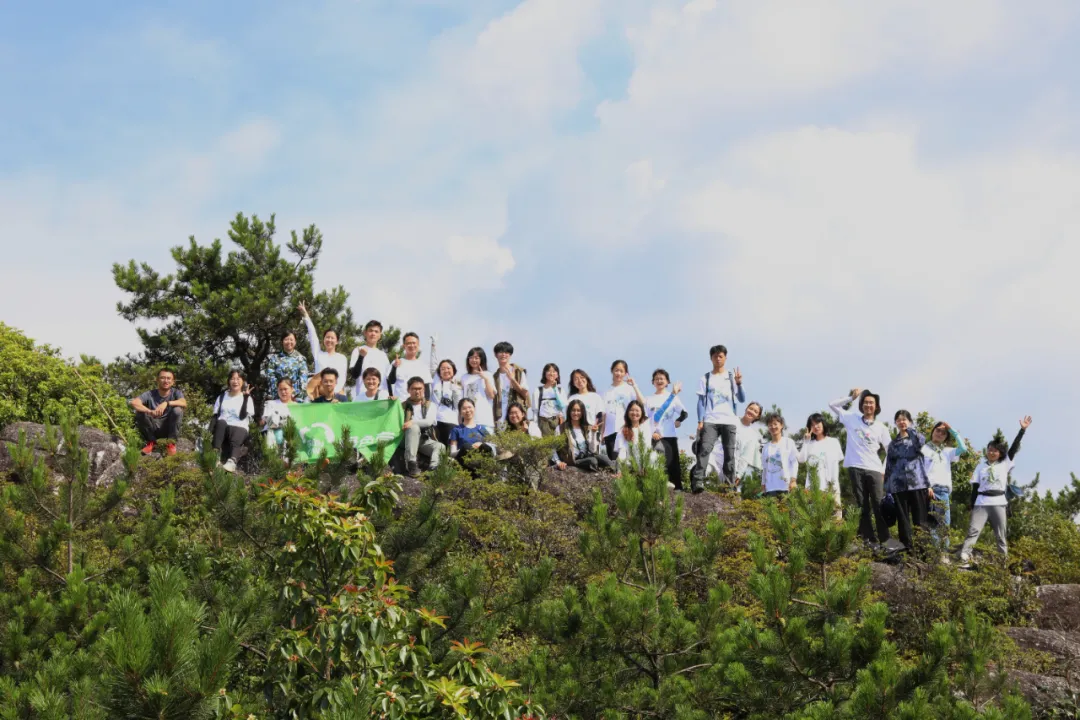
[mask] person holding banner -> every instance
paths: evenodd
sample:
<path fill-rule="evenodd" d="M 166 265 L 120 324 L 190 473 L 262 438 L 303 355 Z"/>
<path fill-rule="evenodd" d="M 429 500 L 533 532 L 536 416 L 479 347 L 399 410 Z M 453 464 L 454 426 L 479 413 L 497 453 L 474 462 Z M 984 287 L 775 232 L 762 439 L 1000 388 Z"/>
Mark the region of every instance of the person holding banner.
<path fill-rule="evenodd" d="M 318 386 L 316 395 L 311 401 L 315 403 L 340 403 L 348 402 L 348 397 L 336 391 L 340 378 L 339 373 L 335 367 L 326 367 L 319 374 L 320 381 Z"/>
<path fill-rule="evenodd" d="M 353 402 L 367 402 L 377 400 L 385 400 L 390 398 L 389 394 L 383 386 L 382 380 L 382 376 L 379 370 L 374 367 L 368 367 L 362 371 L 362 385 L 357 385 L 358 390 L 354 389 L 352 398 Z"/>
<path fill-rule="evenodd" d="M 438 466 L 441 454 L 445 449 L 444 445 L 435 439 L 435 427 L 437 420 L 437 406 L 425 397 L 426 383 L 422 377 L 414 376 L 408 382 L 408 396 L 402 404 L 405 418 L 402 428 L 404 432 L 403 443 L 407 475 L 414 478 L 420 475 L 418 459 L 421 455 L 429 457 L 428 469 L 433 470 Z"/>
<path fill-rule="evenodd" d="M 339 338 L 335 330 L 331 329 L 325 330 L 322 337 L 322 351 L 320 348 L 317 331 L 307 311 L 305 304 L 301 302 L 298 307 L 303 316 L 313 357 L 315 375 L 320 373 L 324 368 L 333 368 L 336 372 L 336 382 L 335 393 L 342 393 L 344 389 L 344 383 L 349 361 L 344 354 L 336 352 Z"/>

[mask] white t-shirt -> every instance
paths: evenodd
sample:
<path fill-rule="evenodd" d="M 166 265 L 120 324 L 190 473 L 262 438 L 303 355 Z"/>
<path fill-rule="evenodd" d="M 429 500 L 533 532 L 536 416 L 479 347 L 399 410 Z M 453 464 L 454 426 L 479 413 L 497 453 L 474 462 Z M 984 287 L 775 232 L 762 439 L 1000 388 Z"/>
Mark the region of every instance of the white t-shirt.
<path fill-rule="evenodd" d="M 706 399 L 705 416 L 702 421 L 706 423 L 715 424 L 734 425 L 740 421 L 735 414 L 733 402 L 735 398 L 732 392 L 733 378 L 733 372 L 726 369 L 719 374 L 710 373 L 707 380 L 705 376 L 700 377 L 697 395 Z M 708 392 L 705 391 L 708 383 Z"/>
<path fill-rule="evenodd" d="M 878 455 L 879 449 L 887 449 L 891 441 L 891 437 L 885 424 L 876 419 L 870 424 L 864 423 L 861 410 L 840 410 L 839 419 L 847 430 L 847 448 L 843 464 L 849 468 L 858 468 L 880 473 L 884 473 L 884 464 Z"/>
<path fill-rule="evenodd" d="M 334 368 L 338 373 L 335 393 L 343 394 L 349 365 L 348 360 L 343 353 L 337 352 L 330 354 L 321 349 L 320 339 L 310 318 L 305 316 L 305 322 L 310 346 L 312 350 L 315 374 L 328 367 Z M 301 388 L 296 388 L 297 392 L 301 392 Z"/>
<path fill-rule="evenodd" d="M 657 422 L 655 415 L 671 395 L 670 391 L 658 394 L 653 394 L 646 397 L 646 405 L 649 421 L 653 424 L 654 430 L 658 430 L 662 437 L 669 438 L 677 437 L 677 429 L 674 422 L 685 412 L 685 408 L 680 399 L 676 396 Z"/>
<path fill-rule="evenodd" d="M 359 395 L 365 392 L 362 375 L 363 370 L 374 367 L 380 372 L 381 380 L 381 387 L 389 393 L 388 377 L 390 364 L 389 358 L 385 352 L 377 348 L 370 348 L 365 345 L 366 351 L 360 375 L 356 378 L 354 386 L 354 396 Z M 360 356 L 360 348 L 354 348 L 349 359 L 349 368 L 354 367 Z"/>
<path fill-rule="evenodd" d="M 1001 491 L 1002 494 L 993 496 L 977 495 L 974 506 L 1007 506 L 1007 499 L 1004 493 L 1007 489 L 1009 474 L 1014 466 L 1014 462 L 1006 458 L 989 466 L 985 460 L 980 463 L 973 473 L 971 480 L 972 484 L 978 484 L 978 491 Z"/>
<path fill-rule="evenodd" d="M 634 429 L 633 437 L 633 441 L 627 441 L 621 429 L 617 432 L 614 448 L 620 462 L 628 460 L 632 451 L 631 445 L 636 447 L 642 437 L 644 437 L 645 447 L 650 449 L 648 454 L 649 462 L 655 462 L 657 458 L 657 453 L 651 450 L 652 444 L 652 427 L 650 422 L 646 421 Z"/>
<path fill-rule="evenodd" d="M 412 377 L 420 377 L 426 385 L 430 384 L 432 378 L 430 373 L 429 364 L 419 359 L 410 360 L 402 357 L 399 364 L 396 368 L 396 378 L 392 391 L 392 395 L 397 398 L 402 399 L 408 395 L 407 384 Z M 367 365 L 367 360 L 365 360 L 365 368 Z"/>
<path fill-rule="evenodd" d="M 240 393 L 234 396 L 225 393 L 216 400 L 212 412 L 216 416 L 220 408 L 220 421 L 224 421 L 229 426 L 247 429 L 254 413 L 254 403 L 250 397 Z M 243 420 L 239 416 L 246 401 L 247 407 L 247 414 Z"/>
<path fill-rule="evenodd" d="M 831 487 L 835 497 L 839 500 L 840 496 L 839 479 L 839 467 L 844 454 L 839 441 L 833 437 L 826 436 L 821 440 L 814 439 L 803 442 L 798 454 L 798 462 L 807 464 L 811 468 L 816 468 L 818 473 L 819 485 L 823 490 Z M 808 473 L 806 487 L 810 487 Z"/>
<path fill-rule="evenodd" d="M 493 378 L 490 372 L 481 371 L 481 375 L 469 374 L 461 374 L 460 381 L 464 398 L 471 399 L 475 407 L 475 424 L 494 429 L 495 423 L 493 409 L 493 401 L 487 397 L 485 381 L 482 376 L 486 376 L 493 384 Z"/>
<path fill-rule="evenodd" d="M 735 452 L 735 477 L 739 478 L 749 474 L 754 469 L 761 470 L 762 425 L 756 422 L 746 426 L 740 419 L 737 426 Z M 718 442 L 716 447 L 720 447 L 722 453 L 722 443 Z"/>
<path fill-rule="evenodd" d="M 521 398 L 515 391 L 507 373 L 503 372 L 497 370 L 495 374 L 501 376 L 496 386 L 500 395 L 500 410 L 501 414 L 500 421 L 505 421 L 510 402 L 516 401 L 521 402 Z M 529 387 L 527 375 L 523 372 L 521 376 L 520 384 L 528 395 Z M 495 378 L 493 374 L 493 384 Z"/>
<path fill-rule="evenodd" d="M 538 417 L 545 418 L 556 418 L 560 416 L 565 417 L 568 402 L 560 387 L 547 388 L 542 386 L 533 391 L 532 406 Z"/>
<path fill-rule="evenodd" d="M 289 405 L 277 399 L 266 401 L 263 411 L 263 418 L 265 422 L 264 430 L 268 431 L 275 429 L 283 428 L 290 415 Z"/>
<path fill-rule="evenodd" d="M 952 447 L 943 447 L 939 448 L 930 443 L 925 443 L 922 447 L 921 452 L 924 458 L 924 467 L 931 486 L 941 486 L 952 489 L 952 466 L 960 455 L 958 448 Z"/>
<path fill-rule="evenodd" d="M 597 415 L 603 415 L 606 406 L 603 398 L 597 392 L 586 392 L 567 396 L 567 405 L 574 400 L 580 400 L 585 407 L 586 413 L 586 417 L 583 422 L 591 426 L 595 423 Z"/>
<path fill-rule="evenodd" d="M 605 418 L 603 436 L 606 437 L 618 432 L 624 425 L 625 411 L 630 402 L 638 398 L 634 388 L 624 382 L 618 386 L 611 386 L 604 395 L 605 411 Z"/>
<path fill-rule="evenodd" d="M 462 389 L 456 381 L 444 381 L 440 379 L 432 383 L 431 400 L 437 405 L 437 422 L 450 423 L 454 425 L 458 425 L 458 414 L 457 405 L 462 396 Z"/>
<path fill-rule="evenodd" d="M 796 478 L 798 471 L 798 452 L 794 442 L 789 437 L 782 437 L 779 442 L 769 441 L 762 448 L 762 470 L 765 488 L 765 492 L 782 491 L 789 491 L 789 480 Z"/>
<path fill-rule="evenodd" d="M 380 386 L 376 392 L 375 397 L 369 397 L 367 394 L 367 389 L 361 385 L 359 394 L 353 394 L 351 398 L 352 402 L 366 402 L 378 400 L 385 400 L 389 399 L 389 394 L 385 388 Z"/>

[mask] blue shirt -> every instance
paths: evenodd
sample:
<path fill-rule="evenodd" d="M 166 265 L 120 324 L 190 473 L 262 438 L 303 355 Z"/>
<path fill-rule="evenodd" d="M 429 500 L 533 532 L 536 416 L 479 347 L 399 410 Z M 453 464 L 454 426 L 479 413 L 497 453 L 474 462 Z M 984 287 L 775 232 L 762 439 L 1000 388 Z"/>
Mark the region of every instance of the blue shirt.
<path fill-rule="evenodd" d="M 451 443 L 457 443 L 459 449 L 468 449 L 483 442 L 488 433 L 486 426 L 478 425 L 470 428 L 463 425 L 457 425 L 451 431 L 449 438 Z"/>

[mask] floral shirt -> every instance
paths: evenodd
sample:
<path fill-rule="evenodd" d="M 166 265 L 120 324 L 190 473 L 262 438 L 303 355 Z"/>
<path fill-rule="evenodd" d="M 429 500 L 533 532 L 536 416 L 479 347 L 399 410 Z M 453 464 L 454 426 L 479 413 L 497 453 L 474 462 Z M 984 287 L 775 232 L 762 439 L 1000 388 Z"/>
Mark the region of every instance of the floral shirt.
<path fill-rule="evenodd" d="M 885 490 L 891 493 L 925 489 L 930 486 L 923 459 L 922 450 L 926 439 L 912 427 L 906 437 L 898 435 L 888 446 L 885 472 Z"/>
<path fill-rule="evenodd" d="M 267 380 L 267 387 L 265 395 L 267 399 L 274 399 L 278 398 L 277 385 L 282 378 L 287 378 L 292 382 L 296 401 L 301 402 L 305 396 L 304 390 L 308 377 L 308 365 L 303 355 L 294 349 L 291 353 L 276 353 L 268 357 L 264 365 L 263 375 Z"/>

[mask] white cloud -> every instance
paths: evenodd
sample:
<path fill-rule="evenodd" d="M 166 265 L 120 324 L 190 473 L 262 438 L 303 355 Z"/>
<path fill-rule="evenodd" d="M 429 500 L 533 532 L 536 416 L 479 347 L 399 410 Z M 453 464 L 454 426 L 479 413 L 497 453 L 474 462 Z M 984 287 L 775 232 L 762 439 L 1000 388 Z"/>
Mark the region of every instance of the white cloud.
<path fill-rule="evenodd" d="M 477 286 L 487 286 L 491 283 L 499 283 L 504 275 L 513 269 L 515 262 L 512 252 L 508 248 L 500 247 L 495 239 L 486 237 L 468 237 L 456 235 L 448 238 L 446 242 L 446 249 L 452 264 L 460 267 L 460 271 L 467 272 Z"/>

